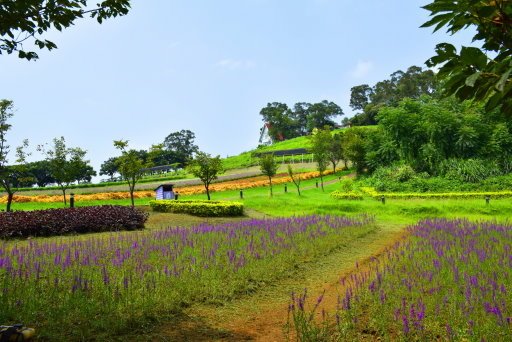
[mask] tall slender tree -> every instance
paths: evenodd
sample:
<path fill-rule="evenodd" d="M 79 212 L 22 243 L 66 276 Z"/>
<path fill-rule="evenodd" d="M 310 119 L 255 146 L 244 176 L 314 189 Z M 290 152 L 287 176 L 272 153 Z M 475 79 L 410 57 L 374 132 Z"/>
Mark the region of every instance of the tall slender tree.
<path fill-rule="evenodd" d="M 6 212 L 10 212 L 14 194 L 23 184 L 27 183 L 28 175 L 28 167 L 26 159 L 27 155 L 25 150 L 28 146 L 28 140 L 24 140 L 22 145 L 16 148 L 16 163 L 13 165 L 8 165 L 8 155 L 10 151 L 10 148 L 7 142 L 6 133 L 12 126 L 7 122 L 13 115 L 13 102 L 9 100 L 1 100 L 0 103 L 0 183 L 7 194 Z"/>
<path fill-rule="evenodd" d="M 134 194 L 136 183 L 142 178 L 143 174 L 143 168 L 148 167 L 148 166 L 141 157 L 137 150 L 132 149 L 128 149 L 128 141 L 120 140 L 114 140 L 114 146 L 121 151 L 121 156 L 117 157 L 116 160 L 119 173 L 123 179 L 128 183 L 131 202 L 132 207 L 134 207 Z"/>
<path fill-rule="evenodd" d="M 276 174 L 279 167 L 278 163 L 274 157 L 273 153 L 269 153 L 261 156 L 259 161 L 260 169 L 263 175 L 267 176 L 269 180 L 270 196 L 273 197 L 272 179 Z"/>
<path fill-rule="evenodd" d="M 73 148 L 67 148 L 64 137 L 62 137 L 53 139 L 53 146 L 47 150 L 42 146 L 40 148 L 46 156 L 51 175 L 55 180 L 57 184 L 61 189 L 63 196 L 63 200 L 65 207 L 67 204 L 66 191 L 72 183 L 79 180 L 83 173 L 83 171 L 88 165 L 89 161 L 84 160 L 87 151 L 77 147 Z"/>
<path fill-rule="evenodd" d="M 206 192 L 208 200 L 210 200 L 210 191 L 209 187 L 212 182 L 217 178 L 219 173 L 221 173 L 223 169 L 221 160 L 219 155 L 215 157 L 211 157 L 211 155 L 204 152 L 198 152 L 193 160 L 189 164 L 187 167 L 187 170 L 202 181 L 205 187 Z"/>
<path fill-rule="evenodd" d="M 324 191 L 323 174 L 327 168 L 329 161 L 329 151 L 332 143 L 332 138 L 331 133 L 328 127 L 316 130 L 310 137 L 311 145 L 311 150 L 314 159 L 317 164 L 317 169 L 320 174 L 321 185 L 322 191 Z"/>

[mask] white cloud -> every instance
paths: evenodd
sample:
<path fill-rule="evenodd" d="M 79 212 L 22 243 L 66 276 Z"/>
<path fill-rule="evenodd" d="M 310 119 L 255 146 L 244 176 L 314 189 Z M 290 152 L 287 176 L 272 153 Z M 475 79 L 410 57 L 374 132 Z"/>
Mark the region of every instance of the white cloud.
<path fill-rule="evenodd" d="M 247 69 L 251 69 L 255 67 L 256 65 L 253 61 L 249 60 L 224 59 L 216 63 L 216 66 L 226 69 L 231 70 Z"/>
<path fill-rule="evenodd" d="M 363 61 L 359 60 L 357 63 L 356 67 L 352 71 L 351 73 L 352 77 L 357 78 L 357 79 L 362 78 L 368 75 L 373 68 L 374 66 L 372 62 L 368 61 Z"/>

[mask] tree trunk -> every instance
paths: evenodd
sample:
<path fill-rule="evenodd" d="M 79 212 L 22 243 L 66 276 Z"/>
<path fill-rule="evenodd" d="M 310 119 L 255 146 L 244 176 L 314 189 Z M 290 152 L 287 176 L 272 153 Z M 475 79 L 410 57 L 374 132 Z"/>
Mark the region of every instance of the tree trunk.
<path fill-rule="evenodd" d="M 129 184 L 129 186 L 131 202 L 132 207 L 134 207 L 134 189 L 135 185 L 134 182 L 132 186 L 132 184 Z"/>
<path fill-rule="evenodd" d="M 336 164 L 333 160 L 332 165 L 333 163 L 333 172 L 336 173 Z"/>
<path fill-rule="evenodd" d="M 6 212 L 10 212 L 11 210 L 11 206 L 13 199 L 13 195 L 15 195 L 11 192 L 9 192 L 7 198 Z"/>
<path fill-rule="evenodd" d="M 206 192 L 207 196 L 207 199 L 210 200 L 209 186 L 207 185 L 205 185 Z"/>
<path fill-rule="evenodd" d="M 66 192 L 66 188 L 65 187 L 61 185 L 61 189 L 63 194 L 64 204 L 64 206 L 67 206 Z"/>
<path fill-rule="evenodd" d="M 296 185 L 299 197 L 300 196 L 301 196 L 300 190 L 300 186 L 298 185 Z"/>
<path fill-rule="evenodd" d="M 324 191 L 323 176 L 323 172 L 320 172 L 321 183 L 321 187 L 322 191 Z"/>
<path fill-rule="evenodd" d="M 344 160 L 344 168 L 347 169 L 348 169 L 348 164 L 347 160 Z"/>
<path fill-rule="evenodd" d="M 273 197 L 272 180 L 270 176 L 269 176 L 270 192 L 270 197 Z"/>

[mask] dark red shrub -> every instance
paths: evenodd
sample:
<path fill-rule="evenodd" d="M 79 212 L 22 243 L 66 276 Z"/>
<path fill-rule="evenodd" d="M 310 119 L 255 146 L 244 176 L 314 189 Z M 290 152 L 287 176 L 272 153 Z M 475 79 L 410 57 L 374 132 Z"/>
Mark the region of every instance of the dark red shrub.
<path fill-rule="evenodd" d="M 98 206 L 58 209 L 54 209 L 31 211 L 0 212 L 0 238 L 15 238 L 33 236 L 48 236 L 75 233 L 101 232 L 123 230 L 129 230 L 143 228 L 148 215 L 140 210 L 135 208 L 124 206 Z"/>

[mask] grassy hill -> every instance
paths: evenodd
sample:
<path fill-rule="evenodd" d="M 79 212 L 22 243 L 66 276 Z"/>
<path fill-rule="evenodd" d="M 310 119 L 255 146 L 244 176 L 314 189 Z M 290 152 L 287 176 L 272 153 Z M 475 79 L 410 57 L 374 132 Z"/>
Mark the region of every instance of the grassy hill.
<path fill-rule="evenodd" d="M 236 156 L 226 157 L 228 158 L 223 159 L 223 165 L 226 170 L 234 169 L 245 168 L 252 166 L 257 165 L 258 159 L 254 157 L 254 154 L 261 152 L 266 152 L 282 150 L 286 150 L 302 148 L 310 149 L 310 142 L 308 136 L 299 137 L 275 143 L 271 145 L 262 147 L 246 152 L 244 152 Z M 341 131 L 341 129 L 333 131 L 333 134 Z"/>

